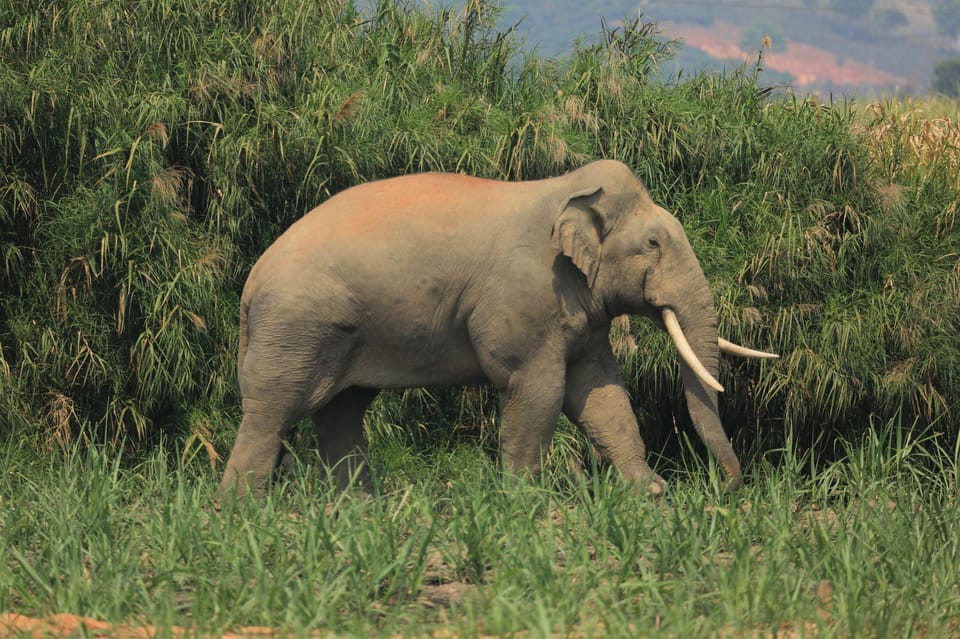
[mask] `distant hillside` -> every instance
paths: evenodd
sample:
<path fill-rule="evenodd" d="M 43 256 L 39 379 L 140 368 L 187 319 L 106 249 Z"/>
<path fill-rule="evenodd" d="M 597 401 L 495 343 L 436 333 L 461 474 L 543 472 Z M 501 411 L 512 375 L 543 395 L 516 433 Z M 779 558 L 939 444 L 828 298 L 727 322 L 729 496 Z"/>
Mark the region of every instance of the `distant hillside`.
<path fill-rule="evenodd" d="M 609 0 L 601 4 L 571 0 L 548 0 L 544 2 L 504 1 L 501 20 L 504 25 L 519 24 L 517 29 L 531 47 L 547 55 L 560 55 L 570 50 L 576 38 L 596 39 L 603 19 L 609 25 L 617 25 L 626 17 L 643 16 L 644 20 L 659 23 L 664 40 L 681 40 L 675 59 L 666 67 L 673 73 L 704 69 L 731 69 L 745 62 L 754 63 L 765 37 L 769 40 L 764 56 L 764 78 L 768 84 L 788 84 L 803 92 L 875 94 L 894 90 L 912 93 L 928 92 L 936 60 L 959 55 L 960 1 L 956 0 L 640 0 Z"/>

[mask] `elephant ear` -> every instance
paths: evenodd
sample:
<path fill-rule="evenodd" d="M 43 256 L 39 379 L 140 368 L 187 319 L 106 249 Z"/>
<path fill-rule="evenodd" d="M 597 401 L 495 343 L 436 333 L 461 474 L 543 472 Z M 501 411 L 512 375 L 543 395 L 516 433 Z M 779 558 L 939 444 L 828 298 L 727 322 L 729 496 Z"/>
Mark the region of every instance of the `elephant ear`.
<path fill-rule="evenodd" d="M 574 193 L 565 199 L 560 208 L 560 212 L 554 223 L 551 236 L 556 247 L 561 250 L 586 277 L 589 287 L 593 287 L 600 264 L 601 248 L 601 229 L 598 222 L 598 215 L 592 208 L 588 199 L 601 191 L 601 187 L 597 186 Z"/>

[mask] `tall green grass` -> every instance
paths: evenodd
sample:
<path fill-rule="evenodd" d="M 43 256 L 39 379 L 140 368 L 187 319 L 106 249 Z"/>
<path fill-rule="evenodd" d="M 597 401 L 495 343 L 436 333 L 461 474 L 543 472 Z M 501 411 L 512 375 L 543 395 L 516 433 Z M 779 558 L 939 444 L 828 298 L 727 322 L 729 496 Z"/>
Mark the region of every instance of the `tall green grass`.
<path fill-rule="evenodd" d="M 740 450 L 794 444 L 830 449 L 833 434 L 857 437 L 876 416 L 957 434 L 959 241 L 954 225 L 958 186 L 954 172 L 934 157 L 921 171 L 902 146 L 878 144 L 890 122 L 862 117 L 862 104 L 823 104 L 758 88 L 760 66 L 724 76 L 701 75 L 663 83 L 656 68 L 669 51 L 651 26 L 633 22 L 601 30 L 566 59 L 550 60 L 522 51 L 511 31 L 497 28 L 492 4 L 471 0 L 464 8 L 432 10 L 383 1 L 361 12 L 349 1 L 210 4 L 193 0 L 82 3 L 0 0 L 0 419 L 7 434 L 69 449 L 76 440 L 134 446 L 174 434 L 211 457 L 230 439 L 237 416 L 235 366 L 237 300 L 246 272 L 259 254 L 287 225 L 328 196 L 357 182 L 422 170 L 460 171 L 504 179 L 531 179 L 561 173 L 595 157 L 619 158 L 634 167 L 658 200 L 681 217 L 713 286 L 723 332 L 728 338 L 782 353 L 780 362 L 761 364 L 733 361 L 724 367 L 723 417 Z M 663 335 L 637 319 L 618 347 L 646 435 L 660 446 L 677 439 L 667 424 L 685 425 L 674 354 Z M 402 422 L 444 430 L 451 421 L 471 429 L 488 422 L 492 409 L 486 393 L 415 392 L 380 404 L 406 406 Z"/>
<path fill-rule="evenodd" d="M 779 464 L 755 463 L 747 486 L 732 499 L 718 482 L 705 491 L 696 456 L 682 456 L 685 465 L 666 499 L 656 502 L 638 495 L 609 471 L 577 479 L 555 466 L 541 482 L 512 484 L 498 473 L 495 462 L 473 446 L 418 447 L 400 429 L 378 435 L 374 449 L 382 483 L 376 499 L 360 499 L 333 489 L 315 465 L 299 468 L 290 483 L 275 484 L 263 500 L 212 507 L 215 476 L 202 458 L 184 462 L 165 446 L 130 464 L 104 448 L 74 445 L 63 458 L 37 457 L 27 442 L 6 442 L 0 450 L 5 472 L 0 475 L 0 609 L 37 617 L 65 611 L 117 624 L 152 625 L 164 637 L 177 625 L 207 636 L 251 625 L 278 628 L 297 636 L 489 636 L 732 636 L 953 636 L 960 624 L 958 451 L 940 448 L 922 436 L 886 423 L 863 441 L 846 444 L 842 462 L 822 462 L 787 451 Z"/>

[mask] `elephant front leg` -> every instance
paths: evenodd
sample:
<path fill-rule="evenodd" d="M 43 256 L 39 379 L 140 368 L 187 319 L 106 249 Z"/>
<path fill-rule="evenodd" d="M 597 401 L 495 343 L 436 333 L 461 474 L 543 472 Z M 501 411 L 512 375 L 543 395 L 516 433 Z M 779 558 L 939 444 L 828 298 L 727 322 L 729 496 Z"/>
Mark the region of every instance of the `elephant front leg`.
<path fill-rule="evenodd" d="M 538 475 L 541 469 L 543 460 L 550 447 L 563 402 L 564 366 L 559 362 L 553 366 L 534 366 L 511 374 L 507 385 L 500 390 L 501 423 L 500 438 L 500 453 L 504 469 L 512 473 Z"/>
<path fill-rule="evenodd" d="M 605 459 L 614 465 L 624 478 L 646 487 L 648 494 L 659 497 L 663 492 L 667 484 L 646 462 L 646 449 L 626 390 L 620 376 L 616 361 L 605 340 L 602 349 L 594 352 L 568 369 L 566 390 L 563 409 L 568 418 L 585 431 Z"/>

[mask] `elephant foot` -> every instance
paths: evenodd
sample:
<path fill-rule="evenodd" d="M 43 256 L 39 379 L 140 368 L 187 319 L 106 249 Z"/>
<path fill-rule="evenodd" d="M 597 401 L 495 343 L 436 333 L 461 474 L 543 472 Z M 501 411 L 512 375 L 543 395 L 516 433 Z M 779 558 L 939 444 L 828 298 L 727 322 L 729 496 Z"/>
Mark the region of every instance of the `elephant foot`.
<path fill-rule="evenodd" d="M 335 461 L 321 459 L 321 466 L 328 482 L 339 491 L 346 492 L 360 496 L 370 496 L 374 491 L 374 484 L 364 455 L 359 452 L 353 452 Z"/>
<path fill-rule="evenodd" d="M 638 496 L 645 496 L 648 498 L 658 499 L 663 497 L 667 490 L 668 483 L 646 463 L 642 463 L 621 470 L 623 478 L 631 483 L 633 487 L 633 492 Z"/>
<path fill-rule="evenodd" d="M 295 474 L 298 464 L 298 459 L 293 451 L 285 444 L 278 463 L 276 471 L 281 476 L 288 478 L 292 478 Z"/>
<path fill-rule="evenodd" d="M 653 473 L 652 477 L 649 478 L 649 482 L 646 489 L 647 496 L 657 499 L 662 498 L 665 494 L 667 487 L 667 482 L 662 477 L 655 473 Z"/>

